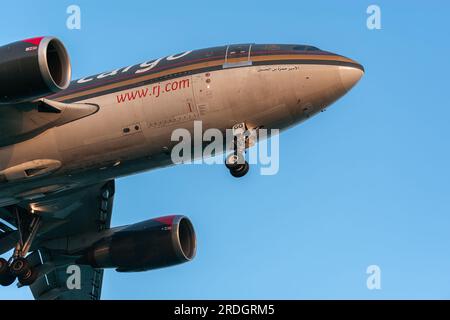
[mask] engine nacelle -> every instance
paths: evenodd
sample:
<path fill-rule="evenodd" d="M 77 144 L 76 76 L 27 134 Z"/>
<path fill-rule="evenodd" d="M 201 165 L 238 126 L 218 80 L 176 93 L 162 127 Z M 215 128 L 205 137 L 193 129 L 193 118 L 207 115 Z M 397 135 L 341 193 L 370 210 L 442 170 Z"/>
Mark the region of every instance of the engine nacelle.
<path fill-rule="evenodd" d="M 171 266 L 189 261 L 194 258 L 196 251 L 196 238 L 194 229 L 192 224 L 188 218 L 184 216 L 167 216 L 146 221 L 132 225 L 120 228 L 110 236 L 99 241 L 90 248 L 79 262 L 90 265 L 96 268 L 115 268 L 120 272 L 126 272 L 145 271 L 153 269 Z"/>
<path fill-rule="evenodd" d="M 71 77 L 71 66 L 69 56 L 62 42 L 53 37 L 41 37 L 21 41 L 0 47 L 0 103 L 15 103 L 28 101 L 47 96 L 65 89 L 69 86 Z"/>

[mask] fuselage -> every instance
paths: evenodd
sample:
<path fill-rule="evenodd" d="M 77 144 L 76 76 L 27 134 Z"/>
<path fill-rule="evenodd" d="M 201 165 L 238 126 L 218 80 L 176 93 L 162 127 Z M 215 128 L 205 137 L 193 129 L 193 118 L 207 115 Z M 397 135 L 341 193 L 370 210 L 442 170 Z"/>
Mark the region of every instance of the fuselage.
<path fill-rule="evenodd" d="M 299 45 L 282 45 L 246 44 L 224 46 L 186 52 L 119 69 L 74 81 L 68 89 L 46 98 L 67 103 L 87 103 L 99 106 L 97 113 L 46 131 L 26 141 L 0 148 L 0 171 L 34 161 L 45 163 L 60 163 L 55 170 L 44 175 L 15 181 L 0 182 L 0 205 L 12 204 L 83 185 L 111 179 L 155 168 L 171 165 L 170 150 L 176 142 L 170 141 L 173 129 L 182 128 L 193 131 L 194 121 L 202 121 L 203 129 L 216 128 L 222 131 L 231 128 L 234 124 L 244 122 L 253 127 L 263 127 L 283 130 L 308 118 L 330 105 L 353 87 L 365 72 L 361 65 L 350 59 L 309 46 Z"/>

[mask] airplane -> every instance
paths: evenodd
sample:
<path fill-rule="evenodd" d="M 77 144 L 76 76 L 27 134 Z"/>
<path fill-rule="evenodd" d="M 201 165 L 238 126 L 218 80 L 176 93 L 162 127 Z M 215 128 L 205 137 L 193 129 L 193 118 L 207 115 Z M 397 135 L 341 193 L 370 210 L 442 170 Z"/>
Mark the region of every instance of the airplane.
<path fill-rule="evenodd" d="M 287 44 L 234 44 L 184 52 L 72 81 L 69 55 L 63 43 L 55 37 L 48 36 L 23 40 L 0 47 L 0 255 L 13 251 L 9 259 L 0 258 L 0 284 L 7 287 L 17 281 L 18 287 L 29 287 L 35 299 L 100 299 L 104 268 L 113 268 L 120 272 L 137 272 L 172 266 L 193 260 L 196 253 L 196 237 L 192 222 L 185 215 L 173 215 L 152 219 L 127 226 L 111 227 L 111 217 L 115 192 L 115 179 L 140 172 L 174 165 L 170 154 L 175 142 L 171 140 L 171 133 L 178 127 L 192 132 L 195 121 L 202 121 L 204 127 L 225 130 L 241 128 L 232 132 L 245 144 L 235 144 L 225 159 L 226 167 L 235 178 L 242 178 L 249 170 L 248 161 L 242 161 L 249 146 L 246 133 L 261 128 L 285 130 L 319 113 L 349 91 L 364 75 L 364 67 L 356 61 L 309 45 Z M 79 266 L 81 285 L 78 289 L 68 288 L 68 266 Z"/>

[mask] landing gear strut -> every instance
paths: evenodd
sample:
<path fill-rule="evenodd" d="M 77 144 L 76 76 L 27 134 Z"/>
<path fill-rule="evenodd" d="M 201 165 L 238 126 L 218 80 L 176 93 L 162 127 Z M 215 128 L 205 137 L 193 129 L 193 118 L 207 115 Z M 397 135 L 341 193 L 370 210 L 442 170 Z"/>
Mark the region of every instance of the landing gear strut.
<path fill-rule="evenodd" d="M 238 178 L 245 176 L 248 172 L 250 168 L 249 164 L 245 159 L 245 153 L 246 147 L 249 143 L 249 133 L 247 127 L 245 123 L 238 123 L 233 128 L 233 136 L 234 140 L 233 145 L 233 152 L 226 157 L 225 164 L 228 170 L 229 169 L 232 176 Z"/>
<path fill-rule="evenodd" d="M 40 217 L 30 212 L 22 212 L 26 215 L 22 215 L 17 208 L 16 211 L 16 216 L 19 235 L 19 240 L 17 244 L 12 257 L 8 261 L 0 257 L 0 285 L 5 286 L 9 286 L 14 282 L 16 278 L 19 280 L 20 284 L 25 286 L 30 285 L 37 279 L 38 273 L 35 268 L 32 267 L 26 258 L 40 225 Z"/>

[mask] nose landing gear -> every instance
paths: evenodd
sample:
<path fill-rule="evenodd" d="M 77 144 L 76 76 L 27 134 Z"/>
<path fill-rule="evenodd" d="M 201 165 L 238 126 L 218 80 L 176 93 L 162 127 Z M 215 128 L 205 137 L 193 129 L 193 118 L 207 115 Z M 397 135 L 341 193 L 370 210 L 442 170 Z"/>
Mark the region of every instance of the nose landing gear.
<path fill-rule="evenodd" d="M 250 167 L 248 163 L 245 159 L 243 155 L 238 153 L 236 154 L 232 154 L 228 155 L 225 162 L 226 167 L 229 169 L 232 176 L 238 178 L 245 176 L 248 172 L 250 168 Z"/>
<path fill-rule="evenodd" d="M 240 123 L 233 126 L 233 136 L 234 140 L 233 145 L 234 152 L 227 156 L 225 162 L 225 166 L 229 169 L 232 176 L 238 178 L 245 176 L 249 171 L 250 167 L 248 163 L 245 159 L 245 153 L 246 147 L 251 144 L 250 138 L 250 134 L 245 123 Z"/>

